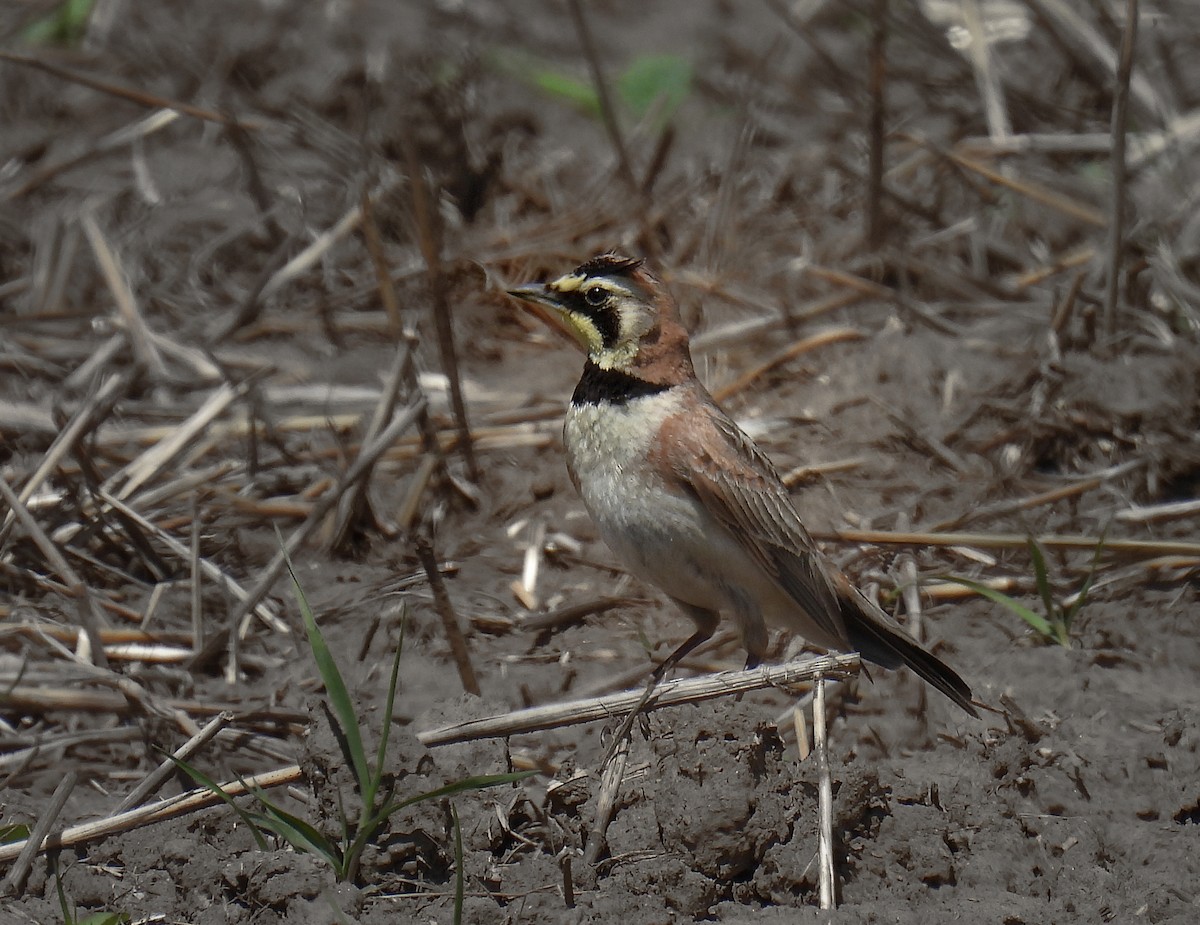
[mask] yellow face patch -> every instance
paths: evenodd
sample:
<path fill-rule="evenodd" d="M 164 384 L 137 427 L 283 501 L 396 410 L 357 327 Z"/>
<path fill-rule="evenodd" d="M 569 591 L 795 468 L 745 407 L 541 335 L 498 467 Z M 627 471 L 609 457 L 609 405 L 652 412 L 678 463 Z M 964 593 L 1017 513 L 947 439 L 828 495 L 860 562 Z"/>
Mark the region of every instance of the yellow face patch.
<path fill-rule="evenodd" d="M 581 287 L 587 277 L 574 274 L 568 274 L 549 284 L 549 288 L 561 293 L 566 293 L 576 291 Z"/>
<path fill-rule="evenodd" d="M 540 286 L 533 285 L 509 291 L 513 295 L 530 303 L 546 321 L 552 315 L 557 326 L 572 335 L 596 365 L 606 369 L 619 369 L 629 366 L 637 354 L 639 339 L 653 324 L 654 316 L 646 302 L 645 295 L 633 285 L 607 277 L 577 271 Z"/>

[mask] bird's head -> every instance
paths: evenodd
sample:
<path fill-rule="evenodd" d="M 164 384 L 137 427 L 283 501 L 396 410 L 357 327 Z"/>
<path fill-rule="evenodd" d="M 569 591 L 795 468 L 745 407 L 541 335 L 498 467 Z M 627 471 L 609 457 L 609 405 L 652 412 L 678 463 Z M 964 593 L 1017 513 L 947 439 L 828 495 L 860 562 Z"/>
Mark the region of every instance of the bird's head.
<path fill-rule="evenodd" d="M 656 376 L 690 374 L 691 364 L 686 333 L 680 322 L 676 303 L 660 279 L 648 270 L 641 259 L 606 253 L 588 260 L 571 273 L 550 282 L 528 285 L 508 290 L 509 295 L 536 306 L 544 308 L 576 338 L 597 367 L 625 372 L 652 371 Z"/>

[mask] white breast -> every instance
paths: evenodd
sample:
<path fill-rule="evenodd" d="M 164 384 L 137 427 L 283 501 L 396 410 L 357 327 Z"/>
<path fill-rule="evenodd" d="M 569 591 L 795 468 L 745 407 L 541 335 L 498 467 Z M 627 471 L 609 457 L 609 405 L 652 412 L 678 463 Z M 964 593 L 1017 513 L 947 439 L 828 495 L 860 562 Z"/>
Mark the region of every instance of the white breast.
<path fill-rule="evenodd" d="M 763 622 L 791 628 L 819 644 L 836 646 L 838 641 L 827 637 L 765 572 L 743 545 L 694 496 L 651 466 L 646 457 L 664 421 L 682 410 L 682 397 L 669 391 L 620 404 L 573 405 L 566 416 L 565 432 L 568 460 L 584 502 L 602 538 L 628 570 L 680 601 L 707 609 L 724 611 L 735 617 L 748 641 L 760 649 L 765 643 Z"/>
<path fill-rule="evenodd" d="M 691 494 L 682 493 L 649 465 L 646 457 L 663 421 L 681 410 L 681 396 L 668 392 L 637 399 L 622 405 L 596 404 L 572 406 L 566 418 L 565 435 L 569 462 L 586 506 L 607 545 L 633 573 L 665 590 L 671 596 L 699 606 L 718 608 L 727 605 L 729 572 L 741 573 L 747 568 L 753 569 L 746 556 Z"/>

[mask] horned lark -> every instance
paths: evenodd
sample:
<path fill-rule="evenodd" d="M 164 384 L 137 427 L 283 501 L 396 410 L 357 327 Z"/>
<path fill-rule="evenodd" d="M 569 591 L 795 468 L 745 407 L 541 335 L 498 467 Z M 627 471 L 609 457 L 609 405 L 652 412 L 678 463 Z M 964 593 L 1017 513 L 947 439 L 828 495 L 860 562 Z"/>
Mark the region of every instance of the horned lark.
<path fill-rule="evenodd" d="M 905 664 L 973 716 L 970 688 L 954 670 L 922 648 L 868 601 L 814 544 L 771 462 L 711 397 L 694 373 L 688 339 L 672 295 L 642 261 L 609 253 L 594 258 L 557 280 L 510 290 L 509 295 L 549 310 L 582 345 L 588 357 L 566 416 L 564 436 L 570 475 L 603 539 L 633 574 L 663 590 L 694 622 L 697 630 L 655 671 L 656 677 L 714 634 L 723 611 L 735 620 L 752 667 L 766 654 L 769 625 L 787 628 L 824 649 L 857 650 L 864 659 L 890 669 Z"/>

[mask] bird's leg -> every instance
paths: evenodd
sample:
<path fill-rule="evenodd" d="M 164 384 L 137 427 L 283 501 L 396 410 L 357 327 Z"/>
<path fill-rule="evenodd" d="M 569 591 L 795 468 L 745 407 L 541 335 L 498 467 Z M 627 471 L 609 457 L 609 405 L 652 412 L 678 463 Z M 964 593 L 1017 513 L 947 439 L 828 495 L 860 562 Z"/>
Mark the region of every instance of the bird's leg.
<path fill-rule="evenodd" d="M 719 624 L 719 612 L 706 610 L 675 601 L 697 625 L 696 631 L 690 636 L 653 670 L 641 696 L 622 724 L 617 734 L 612 740 L 602 763 L 602 767 L 608 764 L 622 741 L 629 737 L 634 723 L 651 698 L 656 688 L 666 674 L 671 669 L 696 648 L 711 638 Z"/>

